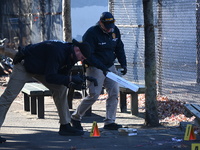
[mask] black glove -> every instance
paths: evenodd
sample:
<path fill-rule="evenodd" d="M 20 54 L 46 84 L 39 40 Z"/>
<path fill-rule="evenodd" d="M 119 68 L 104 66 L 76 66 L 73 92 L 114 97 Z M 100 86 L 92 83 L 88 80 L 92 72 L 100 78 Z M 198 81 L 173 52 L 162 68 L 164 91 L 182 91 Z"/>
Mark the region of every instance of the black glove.
<path fill-rule="evenodd" d="M 81 84 L 82 85 L 84 81 L 84 76 L 79 74 L 75 75 L 74 74 L 71 78 L 71 82 L 72 82 L 76 84 Z"/>
<path fill-rule="evenodd" d="M 106 76 L 109 71 L 110 73 L 110 70 L 106 69 L 104 71 L 103 69 L 103 74 Z"/>
<path fill-rule="evenodd" d="M 104 75 L 106 76 L 109 71 L 110 73 L 110 71 L 107 67 L 104 67 L 100 70 L 102 70 Z"/>
<path fill-rule="evenodd" d="M 94 86 L 98 86 L 98 83 L 96 78 L 90 76 L 86 76 L 86 79 L 89 81 L 94 83 Z"/>
<path fill-rule="evenodd" d="M 14 65 L 21 62 L 24 58 L 24 54 L 19 51 L 18 51 L 15 56 L 13 60 L 13 63 Z"/>
<path fill-rule="evenodd" d="M 121 70 L 122 75 L 125 75 L 127 72 L 127 67 L 125 66 L 122 67 L 123 70 Z"/>

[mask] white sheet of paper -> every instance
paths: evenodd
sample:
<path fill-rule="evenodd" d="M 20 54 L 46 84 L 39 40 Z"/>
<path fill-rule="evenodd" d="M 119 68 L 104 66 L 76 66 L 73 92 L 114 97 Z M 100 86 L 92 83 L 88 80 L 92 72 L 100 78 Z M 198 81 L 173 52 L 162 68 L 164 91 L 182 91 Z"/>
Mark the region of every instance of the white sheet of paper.
<path fill-rule="evenodd" d="M 130 89 L 130 90 L 134 90 L 132 91 L 137 92 L 139 90 L 139 86 L 130 82 L 119 76 L 111 72 L 108 72 L 106 76 L 107 77 L 118 83 L 123 86 Z"/>

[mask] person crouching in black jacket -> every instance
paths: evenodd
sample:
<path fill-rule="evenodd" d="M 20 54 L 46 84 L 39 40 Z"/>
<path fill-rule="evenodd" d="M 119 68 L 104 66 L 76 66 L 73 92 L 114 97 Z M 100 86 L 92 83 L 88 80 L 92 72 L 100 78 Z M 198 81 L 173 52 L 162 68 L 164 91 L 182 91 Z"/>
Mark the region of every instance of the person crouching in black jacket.
<path fill-rule="evenodd" d="M 0 128 L 4 121 L 7 112 L 10 106 L 14 100 L 20 92 L 26 82 L 34 81 L 36 80 L 40 82 L 48 88 L 52 93 L 55 104 L 58 111 L 60 127 L 58 134 L 62 135 L 69 136 L 76 136 L 83 135 L 84 132 L 73 127 L 70 124 L 71 119 L 67 99 L 67 89 L 71 83 L 75 83 L 72 85 L 78 85 L 83 83 L 85 81 L 78 75 L 70 76 L 69 72 L 74 65 L 78 61 L 82 61 L 91 56 L 91 52 L 90 47 L 86 41 L 81 43 L 73 39 L 72 43 L 70 43 L 59 41 L 46 41 L 35 44 L 31 44 L 19 50 L 13 59 L 14 67 L 8 83 L 7 87 L 3 93 L 0 98 Z M 0 143 L 5 142 L 7 139 L 0 137 Z"/>

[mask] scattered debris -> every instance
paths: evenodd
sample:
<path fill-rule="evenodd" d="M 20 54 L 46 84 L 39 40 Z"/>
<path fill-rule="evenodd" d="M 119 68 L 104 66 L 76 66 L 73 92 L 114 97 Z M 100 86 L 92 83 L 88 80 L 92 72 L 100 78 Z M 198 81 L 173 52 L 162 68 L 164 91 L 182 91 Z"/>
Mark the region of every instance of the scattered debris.
<path fill-rule="evenodd" d="M 180 142 L 184 140 L 182 139 L 178 139 L 175 137 L 171 139 L 173 140 L 171 141 Z"/>
<path fill-rule="evenodd" d="M 184 144 L 178 144 L 180 145 L 175 145 L 171 147 L 173 148 L 187 148 L 188 146 Z"/>
<path fill-rule="evenodd" d="M 169 124 L 174 126 L 175 125 L 179 125 L 181 121 L 182 122 L 189 122 L 194 121 L 195 117 L 195 116 L 190 117 L 186 117 L 186 115 L 184 114 L 186 111 L 184 107 L 184 105 L 185 103 L 180 101 L 169 99 L 165 96 L 158 96 L 157 99 L 158 110 L 158 114 L 160 122 L 160 123 L 164 123 L 163 124 L 167 122 Z M 145 95 L 143 94 L 139 94 L 138 99 L 138 104 L 139 112 L 145 112 Z M 100 95 L 98 100 L 101 101 L 106 100 L 107 96 L 107 94 L 103 94 L 101 95 Z M 130 107 L 131 95 L 129 94 L 127 94 L 127 107 Z M 200 128 L 198 132 L 200 133 Z"/>
<path fill-rule="evenodd" d="M 137 135 L 137 129 L 131 128 L 120 128 L 118 129 L 119 135 L 133 136 Z"/>
<path fill-rule="evenodd" d="M 77 150 L 76 146 L 72 146 L 71 145 L 70 150 Z"/>

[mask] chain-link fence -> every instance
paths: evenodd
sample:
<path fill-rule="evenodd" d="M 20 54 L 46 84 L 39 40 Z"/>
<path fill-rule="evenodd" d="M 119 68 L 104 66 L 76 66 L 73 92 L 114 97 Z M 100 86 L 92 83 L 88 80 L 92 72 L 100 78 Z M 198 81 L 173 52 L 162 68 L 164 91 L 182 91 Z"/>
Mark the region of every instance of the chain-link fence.
<path fill-rule="evenodd" d="M 200 66 L 199 68 L 200 56 L 199 52 L 200 46 L 199 41 L 200 33 L 200 29 L 199 25 L 200 15 L 199 9 L 200 5 L 199 0 L 153 0 L 154 20 L 156 43 L 157 76 L 157 88 L 158 94 L 165 95 L 170 98 L 194 103 L 198 103 L 200 88 Z M 19 45 L 26 45 L 30 43 L 35 43 L 43 40 L 54 39 L 62 40 L 62 9 L 61 0 L 36 0 L 32 1 L 22 0 L 0 0 L 1 5 L 0 18 L 0 38 L 9 37 L 10 42 L 10 46 L 15 48 Z M 116 24 L 119 28 L 121 32 L 121 36 L 125 46 L 128 64 L 128 72 L 125 78 L 129 80 L 140 84 L 144 84 L 144 59 L 145 61 L 144 54 L 144 30 L 143 7 L 142 0 L 109 0 L 110 11 L 114 14 L 116 20 Z"/>
<path fill-rule="evenodd" d="M 199 65 L 199 36 L 200 32 L 198 23 L 200 18 L 199 7 L 199 1 L 191 0 L 153 0 L 154 20 L 156 43 L 157 76 L 157 86 L 158 94 L 165 95 L 169 98 L 195 103 L 197 103 L 200 97 L 199 72 L 198 63 Z M 121 29 L 122 39 L 125 45 L 125 49 L 128 63 L 128 74 L 124 77 L 136 83 L 144 84 L 144 70 L 145 72 L 144 63 L 144 35 L 143 4 L 141 0 L 110 0 L 110 11 L 112 11 L 116 19 L 116 24 Z"/>
<path fill-rule="evenodd" d="M 129 0 L 130 1 L 112 0 L 114 1 L 110 1 L 110 11 L 113 13 L 116 20 L 116 24 L 120 30 L 121 32 L 121 37 L 124 43 L 127 58 L 128 72 L 125 78 L 131 81 L 133 81 L 137 83 L 144 83 L 144 30 L 143 23 L 144 21 L 142 16 L 143 12 L 142 1 L 138 1 L 138 6 L 137 3 Z"/>
<path fill-rule="evenodd" d="M 1 9 L 0 13 L 1 11 L 0 38 L 2 39 L 5 37 L 9 38 L 10 44 L 9 46 L 13 48 L 17 48 L 19 45 L 22 46 L 32 43 L 36 43 L 45 40 L 51 39 L 55 39 L 62 40 L 62 30 L 62 9 L 61 0 L 28 0 L 30 1 L 24 0 L 1 0 Z"/>

